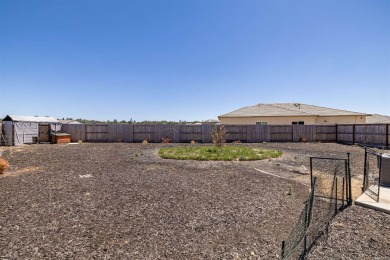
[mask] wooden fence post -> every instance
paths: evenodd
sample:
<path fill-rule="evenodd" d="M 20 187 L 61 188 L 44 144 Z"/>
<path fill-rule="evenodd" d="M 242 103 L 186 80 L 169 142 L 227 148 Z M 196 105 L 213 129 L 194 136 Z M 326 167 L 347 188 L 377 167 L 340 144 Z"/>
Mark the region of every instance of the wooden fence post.
<path fill-rule="evenodd" d="M 86 126 L 87 125 L 83 124 L 80 130 L 80 134 L 82 142 L 86 142 L 87 141 L 87 137 L 86 133 L 87 129 L 86 131 Z"/>

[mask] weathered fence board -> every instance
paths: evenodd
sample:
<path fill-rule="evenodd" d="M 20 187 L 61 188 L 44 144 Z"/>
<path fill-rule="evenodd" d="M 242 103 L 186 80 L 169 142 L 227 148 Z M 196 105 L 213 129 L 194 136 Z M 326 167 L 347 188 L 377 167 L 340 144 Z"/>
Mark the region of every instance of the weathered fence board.
<path fill-rule="evenodd" d="M 270 126 L 271 142 L 293 142 L 293 126 L 291 125 L 272 125 Z"/>
<path fill-rule="evenodd" d="M 303 138 L 310 142 L 314 141 L 325 142 L 357 143 L 380 146 L 389 146 L 390 134 L 390 129 L 389 124 L 368 124 L 366 125 L 223 125 L 228 133 L 227 140 L 229 142 L 238 141 L 251 143 L 260 142 L 298 142 Z M 146 139 L 149 142 L 162 142 L 162 138 L 169 138 L 174 143 L 195 141 L 205 143 L 212 143 L 211 131 L 215 125 L 135 125 L 127 124 L 97 125 L 71 124 L 64 124 L 62 127 L 62 132 L 71 134 L 71 141 L 76 142 L 80 140 L 90 142 L 141 142 Z"/>
<path fill-rule="evenodd" d="M 257 133 L 256 129 L 256 125 L 248 125 L 246 129 L 247 130 L 246 137 L 247 137 L 246 142 L 251 143 L 259 142 L 257 141 L 258 139 L 256 133 Z"/>
<path fill-rule="evenodd" d="M 109 132 L 109 142 L 133 142 L 133 125 L 119 124 L 117 125 L 110 125 Z"/>
<path fill-rule="evenodd" d="M 256 138 L 257 142 L 269 142 L 271 141 L 271 137 L 270 126 L 268 125 L 256 125 Z"/>
<path fill-rule="evenodd" d="M 318 126 L 317 124 L 316 129 L 316 141 L 325 142 L 335 142 L 337 139 L 337 130 L 335 125 L 324 125 Z"/>
<path fill-rule="evenodd" d="M 156 135 L 155 142 L 161 142 L 163 138 L 167 138 L 171 139 L 171 142 L 178 143 L 180 142 L 180 125 L 156 125 Z"/>
<path fill-rule="evenodd" d="M 337 141 L 343 143 L 354 143 L 354 125 L 338 125 L 337 128 Z"/>
<path fill-rule="evenodd" d="M 247 140 L 247 125 L 224 125 L 225 128 L 228 133 L 227 140 L 229 142 L 239 141 L 246 142 Z"/>
<path fill-rule="evenodd" d="M 86 141 L 85 136 L 86 130 L 85 132 L 86 125 L 82 124 L 63 124 L 61 130 L 61 131 L 65 133 L 69 133 L 71 136 L 71 141 L 73 142 L 84 141 L 82 142 Z"/>
<path fill-rule="evenodd" d="M 212 141 L 211 134 L 211 130 L 212 130 L 214 126 L 212 125 L 202 125 L 202 143 L 211 143 Z"/>
<path fill-rule="evenodd" d="M 192 142 L 190 141 L 202 142 L 202 126 L 200 125 L 193 125 L 195 126 L 189 125 L 183 125 L 185 126 L 180 126 L 179 132 L 180 130 L 179 138 L 180 142 Z"/>
<path fill-rule="evenodd" d="M 145 140 L 148 142 L 156 142 L 155 125 L 134 125 L 133 130 L 133 141 L 136 142 L 142 142 Z"/>
<path fill-rule="evenodd" d="M 293 125 L 293 142 L 298 142 L 302 140 L 307 140 L 305 141 L 311 142 L 316 141 L 316 126 L 314 125 Z"/>
<path fill-rule="evenodd" d="M 110 125 L 86 125 L 86 131 L 85 129 L 86 137 L 86 141 L 89 142 L 109 142 L 110 136 L 113 133 L 109 133 L 109 131 Z"/>
<path fill-rule="evenodd" d="M 354 143 L 366 144 L 381 145 L 385 144 L 386 142 L 387 135 L 386 130 L 386 125 L 355 125 L 355 132 Z"/>

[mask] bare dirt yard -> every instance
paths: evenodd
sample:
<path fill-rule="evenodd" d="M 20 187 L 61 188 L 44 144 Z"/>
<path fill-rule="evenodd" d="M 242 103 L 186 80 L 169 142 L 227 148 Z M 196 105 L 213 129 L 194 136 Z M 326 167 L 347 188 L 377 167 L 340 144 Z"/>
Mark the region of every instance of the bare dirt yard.
<path fill-rule="evenodd" d="M 1 157 L 10 161 L 10 170 L 0 177 L 0 258 L 12 259 L 72 258 L 160 259 L 278 259 L 281 242 L 287 237 L 303 207 L 309 193 L 309 156 L 346 157 L 346 152 L 351 152 L 352 172 L 357 182 L 363 173 L 363 150 L 358 147 L 334 144 L 284 143 L 248 144 L 283 151 L 284 155 L 277 159 L 247 162 L 185 161 L 168 160 L 157 157 L 158 148 L 174 145 L 150 144 L 101 144 L 85 143 L 65 145 L 33 145 L 21 147 L 0 147 Z M 338 214 L 330 230 L 328 242 L 323 242 L 313 249 L 312 259 L 333 258 L 331 247 L 337 248 L 343 259 L 356 259 L 356 255 L 365 258 L 376 256 L 390 256 L 389 237 L 390 216 L 375 211 L 353 206 Z M 336 242 L 347 233 L 350 239 L 345 243 Z M 360 230 L 357 222 L 367 222 L 366 228 Z M 369 245 L 377 250 L 366 250 L 369 238 Z M 284 178 L 274 177 L 263 172 L 271 173 Z M 360 220 L 356 214 L 365 214 Z M 286 195 L 291 187 L 292 195 Z"/>

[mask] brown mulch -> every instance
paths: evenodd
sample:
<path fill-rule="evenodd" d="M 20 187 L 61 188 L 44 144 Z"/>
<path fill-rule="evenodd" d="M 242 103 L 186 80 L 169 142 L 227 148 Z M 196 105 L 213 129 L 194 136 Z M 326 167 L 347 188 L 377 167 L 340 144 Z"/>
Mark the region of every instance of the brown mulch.
<path fill-rule="evenodd" d="M 0 258 L 12 259 L 69 258 L 186 259 L 278 259 L 281 241 L 287 237 L 302 209 L 309 192 L 307 187 L 299 183 L 308 183 L 309 156 L 346 157 L 346 152 L 351 152 L 352 173 L 358 180 L 362 174 L 364 151 L 359 147 L 334 144 L 298 143 L 278 143 L 248 144 L 284 151 L 284 156 L 276 159 L 250 162 L 210 162 L 165 160 L 157 157 L 157 150 L 163 144 L 99 144 L 85 143 L 66 145 L 33 145 L 20 148 L 2 148 L 2 157 L 10 161 L 10 170 L 0 178 Z M 368 229 L 358 234 L 364 237 L 373 232 L 374 236 L 381 236 L 384 231 L 379 229 Z M 254 168 L 275 174 L 289 179 L 281 179 L 258 172 Z M 325 248 L 316 247 L 316 253 L 322 256 L 329 253 Z M 343 247 L 356 249 L 353 245 L 345 243 Z M 294 195 L 286 195 L 291 186 Z"/>
<path fill-rule="evenodd" d="M 2 156 L 10 161 L 11 166 L 7 176 L 0 178 L 0 257 L 13 259 L 68 258 L 110 258 L 145 259 L 167 258 L 172 259 L 192 259 L 277 258 L 282 240 L 286 237 L 302 207 L 308 193 L 307 187 L 295 182 L 260 174 L 252 168 L 236 162 L 188 162 L 159 159 L 156 154 L 156 148 L 162 145 L 122 144 L 82 144 L 78 145 L 36 145 L 28 146 L 17 152 L 4 151 Z M 290 185 L 295 193 L 291 196 L 286 195 Z M 23 170 L 28 168 L 34 171 Z"/>
<path fill-rule="evenodd" d="M 320 241 L 319 245 L 315 245 L 309 255 L 308 259 L 348 259 L 390 259 L 390 215 L 385 213 L 357 206 L 351 206 L 340 213 L 335 217 L 330 225 L 327 235 Z"/>

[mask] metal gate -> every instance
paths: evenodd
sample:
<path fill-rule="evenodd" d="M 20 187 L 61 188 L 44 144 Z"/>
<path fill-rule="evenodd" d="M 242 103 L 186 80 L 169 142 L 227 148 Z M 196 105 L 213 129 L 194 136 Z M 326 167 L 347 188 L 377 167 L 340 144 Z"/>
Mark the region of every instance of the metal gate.
<path fill-rule="evenodd" d="M 317 192 L 316 196 L 320 196 L 325 199 L 329 200 L 329 203 L 334 204 L 341 203 L 342 207 L 345 202 L 348 206 L 352 204 L 352 189 L 350 169 L 349 160 L 349 152 L 346 159 L 338 158 L 333 158 L 311 157 L 310 160 L 310 165 L 311 181 L 315 177 L 317 177 Z"/>
<path fill-rule="evenodd" d="M 375 201 L 379 202 L 380 182 L 381 172 L 382 154 L 378 152 L 374 149 L 365 147 L 364 175 L 363 188 L 364 193 Z"/>

